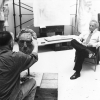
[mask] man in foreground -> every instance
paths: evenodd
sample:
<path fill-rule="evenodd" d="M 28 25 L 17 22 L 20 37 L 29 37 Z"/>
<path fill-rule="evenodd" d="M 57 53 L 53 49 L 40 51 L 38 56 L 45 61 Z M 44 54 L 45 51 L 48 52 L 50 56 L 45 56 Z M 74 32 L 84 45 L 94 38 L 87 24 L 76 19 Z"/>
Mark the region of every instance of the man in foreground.
<path fill-rule="evenodd" d="M 79 39 L 73 39 L 71 42 L 71 44 L 76 51 L 76 59 L 74 67 L 75 73 L 69 78 L 71 79 L 75 79 L 79 77 L 80 77 L 80 70 L 81 72 L 83 62 L 86 57 L 87 57 L 91 58 L 94 54 L 96 50 L 96 49 L 100 44 L 100 32 L 96 29 L 98 29 L 98 22 L 94 20 L 91 20 L 90 24 L 89 25 L 89 30 L 90 30 L 88 35 L 88 33 L 84 34 L 80 34 L 79 37 Z"/>
<path fill-rule="evenodd" d="M 35 63 L 38 61 L 38 49 L 37 40 L 33 38 L 32 37 L 32 41 L 31 43 L 34 47 L 31 54 L 29 55 L 28 55 L 24 53 L 19 51 L 20 52 L 14 52 L 12 51 L 14 42 L 13 38 L 10 32 L 6 31 L 2 31 L 1 33 L 0 31 L 0 100 L 34 100 L 36 88 L 36 82 L 33 78 L 29 78 L 23 82 L 21 84 L 20 81 L 20 73 L 25 70 L 29 68 Z"/>

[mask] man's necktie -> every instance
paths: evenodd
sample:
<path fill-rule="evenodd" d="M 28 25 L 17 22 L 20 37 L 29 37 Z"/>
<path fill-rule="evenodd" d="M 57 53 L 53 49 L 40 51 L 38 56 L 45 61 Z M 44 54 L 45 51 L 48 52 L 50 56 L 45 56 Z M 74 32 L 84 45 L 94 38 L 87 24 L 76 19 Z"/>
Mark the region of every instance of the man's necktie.
<path fill-rule="evenodd" d="M 88 44 L 91 38 L 93 32 L 91 32 L 88 36 L 86 40 L 86 44 Z"/>

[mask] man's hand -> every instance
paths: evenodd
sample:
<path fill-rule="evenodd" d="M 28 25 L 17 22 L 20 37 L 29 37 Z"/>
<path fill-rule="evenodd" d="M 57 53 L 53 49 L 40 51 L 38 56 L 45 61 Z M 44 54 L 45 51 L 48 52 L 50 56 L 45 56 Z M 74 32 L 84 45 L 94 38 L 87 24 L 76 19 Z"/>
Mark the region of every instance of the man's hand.
<path fill-rule="evenodd" d="M 27 29 L 28 32 L 29 30 L 32 35 L 34 39 L 37 39 L 37 34 L 31 29 Z"/>
<path fill-rule="evenodd" d="M 87 47 L 87 44 L 84 42 L 82 42 L 82 46 L 83 45 Z"/>
<path fill-rule="evenodd" d="M 33 52 L 39 53 L 38 52 L 38 41 L 32 37 L 32 44 L 34 47 Z"/>

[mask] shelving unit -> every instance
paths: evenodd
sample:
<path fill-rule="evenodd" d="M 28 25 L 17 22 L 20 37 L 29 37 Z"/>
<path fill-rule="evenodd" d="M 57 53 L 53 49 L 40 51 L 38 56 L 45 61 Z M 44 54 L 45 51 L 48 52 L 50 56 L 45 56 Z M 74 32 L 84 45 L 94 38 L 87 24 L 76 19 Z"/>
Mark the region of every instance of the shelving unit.
<path fill-rule="evenodd" d="M 24 22 L 22 22 L 22 17 L 23 15 L 33 15 L 33 14 L 22 14 L 22 8 L 28 10 L 28 11 L 33 12 L 33 10 L 32 9 L 33 7 L 32 7 L 26 4 L 21 2 L 21 0 L 19 0 L 19 4 L 17 4 L 15 3 L 15 0 L 13 0 L 13 17 L 14 17 L 14 29 L 15 29 L 15 39 L 17 34 L 16 32 L 16 29 L 17 27 L 20 27 L 20 31 L 22 29 L 22 25 L 34 19 L 32 18 Z M 19 25 L 16 25 L 16 9 L 15 9 L 15 5 L 19 7 L 19 21 L 20 21 L 20 24 Z M 25 5 L 23 6 L 23 5 Z M 25 7 L 24 6 L 25 6 Z M 28 7 L 28 8 L 27 8 Z M 30 9 L 29 9 L 30 8 Z"/>

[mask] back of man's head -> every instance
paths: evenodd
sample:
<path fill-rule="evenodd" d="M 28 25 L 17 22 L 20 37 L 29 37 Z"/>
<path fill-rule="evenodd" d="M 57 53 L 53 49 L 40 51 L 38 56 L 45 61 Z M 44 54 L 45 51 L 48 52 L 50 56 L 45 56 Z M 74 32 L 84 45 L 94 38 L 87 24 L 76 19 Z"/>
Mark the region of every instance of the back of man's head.
<path fill-rule="evenodd" d="M 4 31 L 0 32 L 0 46 L 5 46 L 9 44 L 12 38 L 11 34 L 9 34 L 11 33 L 7 31 Z"/>

